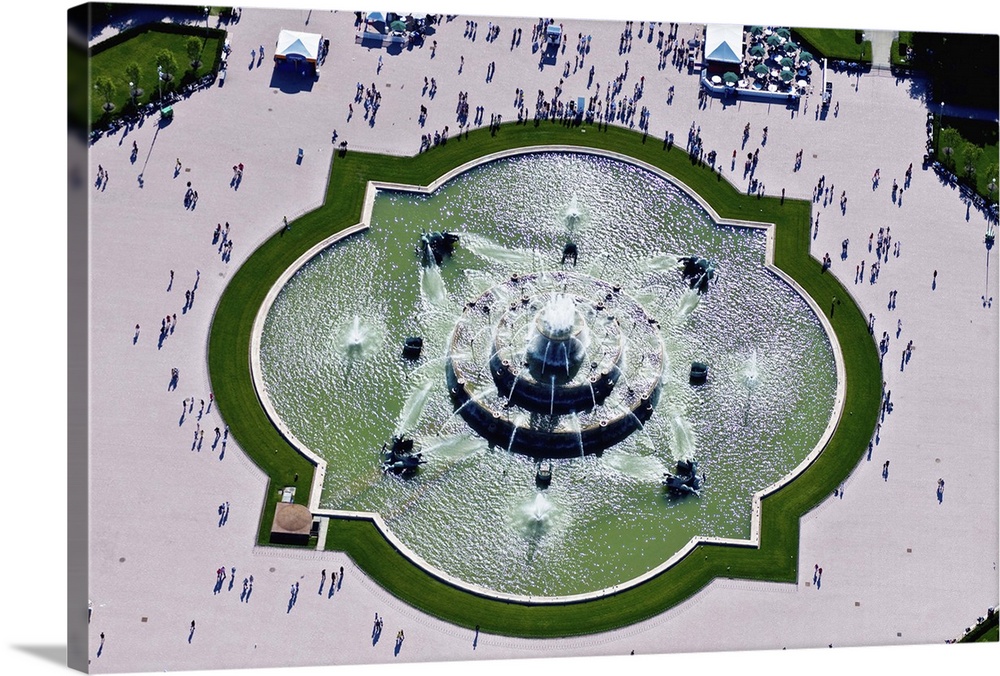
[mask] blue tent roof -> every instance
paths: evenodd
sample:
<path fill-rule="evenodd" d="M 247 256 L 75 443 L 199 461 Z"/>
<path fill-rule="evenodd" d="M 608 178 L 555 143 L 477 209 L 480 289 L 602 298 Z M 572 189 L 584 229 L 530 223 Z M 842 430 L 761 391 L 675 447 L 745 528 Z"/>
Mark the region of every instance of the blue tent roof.
<path fill-rule="evenodd" d="M 722 41 L 712 53 L 707 56 L 707 60 L 712 61 L 716 61 L 730 63 L 740 63 L 742 59 L 734 51 L 726 41 Z"/>

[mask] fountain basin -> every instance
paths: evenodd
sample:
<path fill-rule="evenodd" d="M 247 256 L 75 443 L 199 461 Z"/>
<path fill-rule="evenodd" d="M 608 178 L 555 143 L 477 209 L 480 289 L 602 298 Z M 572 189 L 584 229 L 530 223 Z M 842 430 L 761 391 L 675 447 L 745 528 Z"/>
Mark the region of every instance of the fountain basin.
<path fill-rule="evenodd" d="M 754 494 L 782 478 L 818 443 L 829 415 L 835 383 L 829 345 L 799 298 L 765 265 L 765 232 L 731 224 L 717 227 L 670 184 L 625 162 L 570 153 L 530 154 L 484 164 L 447 182 L 433 196 L 379 189 L 368 231 L 341 240 L 298 272 L 275 302 L 261 341 L 264 380 L 258 389 L 263 402 L 272 402 L 301 449 L 315 449 L 327 460 L 321 509 L 377 512 L 400 551 L 411 550 L 424 566 L 486 588 L 536 598 L 611 588 L 653 570 L 698 537 L 756 539 L 750 510 Z M 578 269 L 615 283 L 639 301 L 660 326 L 670 355 L 663 363 L 662 404 L 639 432 L 599 456 L 554 461 L 560 478 L 549 487 L 560 516 L 541 538 L 528 542 L 517 524 L 537 467 L 520 453 L 479 452 L 456 461 L 434 451 L 433 437 L 474 437 L 446 391 L 444 374 L 451 335 L 468 299 L 513 273 L 557 267 L 566 232 L 562 217 L 550 228 L 523 228 L 542 209 L 561 214 L 566 195 L 577 189 L 587 196 L 581 252 L 602 251 L 602 256 L 581 255 Z M 408 426 L 430 460 L 412 483 L 382 475 L 374 450 L 393 434 L 413 387 L 435 381 L 425 413 Z M 699 460 L 711 478 L 711 488 L 698 500 L 666 502 L 654 486 L 681 448 L 672 429 L 675 413 L 690 421 Z M 439 272 L 447 306 L 428 302 L 410 249 L 399 245 L 430 229 L 459 231 L 466 243 Z M 339 354 L 332 340 L 359 313 L 376 336 L 424 335 L 424 355 L 414 365 L 400 359 L 397 342 L 388 350 L 366 350 L 366 359 L 350 361 Z M 676 311 L 684 287 L 668 254 L 695 250 L 717 261 L 725 274 L 687 319 Z M 752 345 L 760 348 L 760 375 L 748 424 L 746 388 L 739 370 Z M 502 404 L 488 369 L 482 368 L 465 384 L 470 393 Z M 687 365 L 703 358 L 714 368 L 708 387 L 690 390 Z M 565 432 L 582 436 L 587 420 L 566 415 Z M 493 335 L 475 336 L 475 349 L 486 361 Z M 627 379 L 614 387 L 606 406 L 619 407 L 618 390 L 625 393 Z M 628 348 L 622 365 L 626 373 L 642 352 Z M 626 461 L 642 461 L 643 472 L 625 472 Z M 504 303 L 491 301 L 492 314 L 503 313 Z M 419 223 L 411 210 L 421 211 L 428 220 Z M 771 376 L 778 363 L 782 368 L 781 381 Z M 362 266 L 373 271 L 362 278 L 355 273 Z"/>

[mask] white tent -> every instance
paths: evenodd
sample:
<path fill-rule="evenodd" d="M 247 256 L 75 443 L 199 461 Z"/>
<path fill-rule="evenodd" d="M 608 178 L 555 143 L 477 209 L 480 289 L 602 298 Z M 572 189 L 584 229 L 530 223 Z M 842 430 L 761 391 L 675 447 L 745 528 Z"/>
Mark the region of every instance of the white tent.
<path fill-rule="evenodd" d="M 737 64 L 742 61 L 743 49 L 743 26 L 727 24 L 709 24 L 706 29 L 705 57 L 707 61 L 731 64 Z"/>
<path fill-rule="evenodd" d="M 276 60 L 280 59 L 303 60 L 315 64 L 320 51 L 320 46 L 322 39 L 322 35 L 314 33 L 305 33 L 282 29 L 279 35 L 274 56 Z"/>

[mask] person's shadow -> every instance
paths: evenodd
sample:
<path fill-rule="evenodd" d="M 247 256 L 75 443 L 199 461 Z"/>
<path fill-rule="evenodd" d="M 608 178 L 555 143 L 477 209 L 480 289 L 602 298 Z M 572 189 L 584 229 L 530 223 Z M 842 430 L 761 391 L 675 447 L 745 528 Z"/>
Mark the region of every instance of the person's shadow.
<path fill-rule="evenodd" d="M 889 472 L 888 467 L 883 466 L 882 476 L 883 480 L 887 482 Z"/>
<path fill-rule="evenodd" d="M 191 627 L 189 634 L 188 641 L 189 645 L 192 641 L 195 630 L 195 628 Z"/>
<path fill-rule="evenodd" d="M 939 486 L 936 493 L 939 504 L 943 503 L 943 495 L 944 491 L 943 486 Z"/>
<path fill-rule="evenodd" d="M 403 641 L 403 637 L 397 637 L 394 649 L 394 656 L 398 656 L 400 652 Z"/>
<path fill-rule="evenodd" d="M 381 633 L 381 627 L 377 626 L 373 635 L 372 640 L 372 645 L 375 646 L 379 642 Z"/>

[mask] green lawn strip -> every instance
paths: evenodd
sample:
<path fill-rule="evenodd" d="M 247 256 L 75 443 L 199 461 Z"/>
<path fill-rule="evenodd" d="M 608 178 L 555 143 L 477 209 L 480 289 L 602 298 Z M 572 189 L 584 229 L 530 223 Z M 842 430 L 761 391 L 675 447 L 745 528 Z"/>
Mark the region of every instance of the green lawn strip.
<path fill-rule="evenodd" d="M 108 76 L 116 86 L 112 101 L 115 105 L 114 115 L 121 113 L 130 102 L 129 78 L 125 69 L 133 62 L 140 66 L 140 79 L 135 85 L 144 92 L 137 100 L 138 105 L 144 105 L 156 99 L 160 88 L 157 75 L 156 55 L 164 48 L 172 53 L 177 64 L 177 71 L 170 86 L 174 88 L 184 81 L 191 81 L 215 70 L 221 49 L 223 31 L 212 29 L 207 37 L 205 28 L 172 26 L 168 32 L 155 24 L 138 30 L 125 40 L 104 49 L 94 48 L 90 58 L 90 121 L 99 120 L 103 115 L 104 98 L 93 90 L 93 83 L 98 77 Z M 198 37 L 202 42 L 202 64 L 197 70 L 192 71 L 186 48 L 187 39 L 192 36 Z"/>
<path fill-rule="evenodd" d="M 958 641 L 961 643 L 990 642 L 997 642 L 1000 637 L 998 633 L 998 620 L 1000 620 L 1000 613 L 994 612 L 987 615 L 983 621 L 978 623 Z"/>
<path fill-rule="evenodd" d="M 484 631 L 527 636 L 556 636 L 591 633 L 623 626 L 657 615 L 694 594 L 716 576 L 794 582 L 796 578 L 800 517 L 829 495 L 858 463 L 872 434 L 879 409 L 881 380 L 877 354 L 863 315 L 843 287 L 810 256 L 809 203 L 800 200 L 760 199 L 740 194 L 708 167 L 692 163 L 687 153 L 676 147 L 665 151 L 662 140 L 618 128 L 569 127 L 559 124 L 505 125 L 495 137 L 484 128 L 409 159 L 348 152 L 335 155 L 325 205 L 293 222 L 291 230 L 271 236 L 241 267 L 226 288 L 215 312 L 209 344 L 209 367 L 220 410 L 243 449 L 271 478 L 259 529 L 259 541 L 266 544 L 279 491 L 299 474 L 296 502 L 306 504 L 313 467 L 279 435 L 260 407 L 248 368 L 250 334 L 254 316 L 277 277 L 314 243 L 359 221 L 366 181 L 377 180 L 426 185 L 455 167 L 489 153 L 519 147 L 548 144 L 581 145 L 615 151 L 658 166 L 696 190 L 723 217 L 777 223 L 776 263 L 800 284 L 828 312 L 833 297 L 839 297 L 832 322 L 841 343 L 848 380 L 843 420 L 830 442 L 808 473 L 762 501 L 761 547 L 701 546 L 669 570 L 635 588 L 599 600 L 552 606 L 531 606 L 497 601 L 462 591 L 438 580 L 402 557 L 369 521 L 333 520 L 326 547 L 347 552 L 367 574 L 390 592 L 426 612 L 462 626 L 480 625 Z"/>
<path fill-rule="evenodd" d="M 793 38 L 816 57 L 824 57 L 862 63 L 871 63 L 871 42 L 867 40 L 858 41 L 859 31 L 852 29 L 792 28 Z"/>

